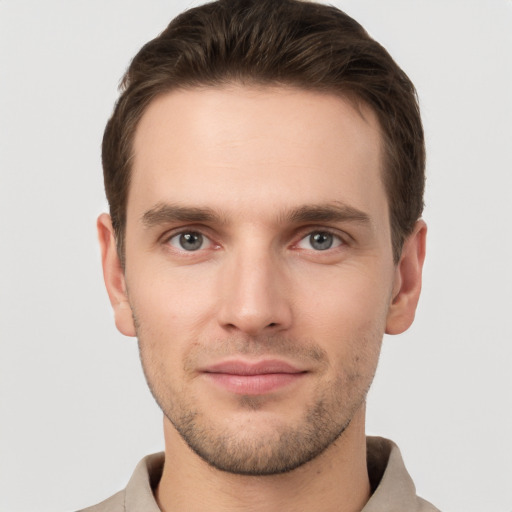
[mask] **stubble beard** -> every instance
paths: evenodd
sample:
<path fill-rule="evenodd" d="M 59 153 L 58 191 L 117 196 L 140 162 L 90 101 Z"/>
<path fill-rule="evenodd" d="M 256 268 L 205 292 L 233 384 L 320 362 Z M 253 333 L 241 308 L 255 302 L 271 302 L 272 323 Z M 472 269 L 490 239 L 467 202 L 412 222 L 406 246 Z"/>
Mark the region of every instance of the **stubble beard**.
<path fill-rule="evenodd" d="M 219 429 L 212 429 L 203 415 L 196 410 L 188 409 L 182 404 L 167 411 L 162 408 L 166 416 L 186 443 L 197 455 L 214 468 L 234 474 L 256 476 L 276 475 L 294 470 L 315 458 L 340 437 L 350 422 L 349 420 L 340 425 L 334 419 L 325 405 L 324 401 L 320 400 L 307 411 L 300 425 L 294 427 L 282 425 L 274 427 L 272 431 L 249 436 L 246 432 L 233 431 L 229 428 Z M 252 396 L 241 396 L 239 400 L 240 408 L 255 411 L 265 406 Z"/>
<path fill-rule="evenodd" d="M 138 328 L 139 350 L 144 373 L 151 392 L 160 408 L 190 449 L 208 464 L 216 469 L 235 474 L 257 476 L 275 475 L 292 471 L 317 457 L 342 436 L 357 411 L 363 406 L 376 369 L 378 354 L 358 354 L 357 359 L 373 356 L 374 362 L 364 375 L 358 372 L 358 365 L 339 375 L 329 387 L 316 395 L 314 401 L 307 406 L 301 420 L 293 425 L 282 423 L 262 432 L 249 433 L 244 429 L 233 429 L 228 419 L 222 427 L 210 421 L 195 403 L 195 397 L 184 390 L 170 389 L 164 364 L 152 356 L 150 348 L 144 341 Z M 255 355 L 254 347 L 263 353 L 270 347 L 278 347 L 279 355 L 297 353 L 297 344 L 290 340 L 273 338 L 267 343 L 249 344 L 237 340 L 229 344 L 231 353 L 249 353 Z M 265 407 L 266 397 L 240 395 L 238 399 L 238 409 L 257 412 Z M 302 350 L 311 359 L 322 359 L 328 363 L 326 354 L 315 346 Z M 370 347 L 371 343 L 366 340 L 359 346 Z"/>

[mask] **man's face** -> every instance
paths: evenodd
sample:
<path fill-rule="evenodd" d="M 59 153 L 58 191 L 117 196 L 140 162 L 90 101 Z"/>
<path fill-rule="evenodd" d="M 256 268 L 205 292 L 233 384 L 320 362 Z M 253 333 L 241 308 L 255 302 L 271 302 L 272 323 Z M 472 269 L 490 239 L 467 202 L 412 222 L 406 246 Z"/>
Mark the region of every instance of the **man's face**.
<path fill-rule="evenodd" d="M 166 417 L 166 428 L 177 431 L 196 453 L 216 468 L 244 474 L 271 474 L 293 469 L 315 457 L 335 441 L 354 418 L 363 414 L 366 394 L 372 380 L 397 285 L 397 267 L 393 264 L 387 200 L 382 181 L 382 152 L 378 124 L 372 112 L 335 96 L 288 88 L 225 87 L 174 91 L 153 101 L 141 119 L 134 140 L 133 172 L 127 207 L 125 275 L 118 278 L 116 323 L 123 333 L 138 336 L 143 366 L 151 390 Z"/>

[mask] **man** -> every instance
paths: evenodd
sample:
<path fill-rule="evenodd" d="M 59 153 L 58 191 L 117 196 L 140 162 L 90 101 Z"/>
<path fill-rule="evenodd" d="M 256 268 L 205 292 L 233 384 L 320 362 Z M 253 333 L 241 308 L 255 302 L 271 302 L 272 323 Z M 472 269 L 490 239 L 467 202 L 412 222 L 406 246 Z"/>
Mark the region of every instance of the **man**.
<path fill-rule="evenodd" d="M 365 438 L 365 398 L 376 369 L 383 333 L 400 334 L 412 324 L 420 291 L 427 228 L 421 218 L 424 177 L 423 133 L 413 85 L 387 53 L 353 20 L 335 8 L 294 0 L 221 0 L 184 12 L 157 38 L 145 45 L 134 59 L 123 80 L 123 91 L 106 128 L 103 145 L 103 164 L 110 215 L 103 214 L 98 221 L 104 275 L 118 330 L 128 336 L 137 336 L 146 380 L 164 415 L 165 453 L 142 460 L 125 490 L 87 511 L 299 510 L 304 511 L 432 511 L 436 508 L 417 497 L 396 445 L 382 438 Z"/>

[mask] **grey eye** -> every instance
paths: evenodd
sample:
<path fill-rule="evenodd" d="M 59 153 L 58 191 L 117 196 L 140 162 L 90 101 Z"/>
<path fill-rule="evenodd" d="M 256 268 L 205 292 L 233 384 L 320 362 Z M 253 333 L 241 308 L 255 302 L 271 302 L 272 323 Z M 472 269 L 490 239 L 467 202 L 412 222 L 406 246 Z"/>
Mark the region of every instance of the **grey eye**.
<path fill-rule="evenodd" d="M 174 236 L 169 239 L 169 244 L 176 248 L 187 251 L 196 251 L 205 248 L 206 245 L 208 245 L 209 240 L 200 233 L 196 232 L 184 232 Z"/>
<path fill-rule="evenodd" d="M 319 232 L 313 233 L 309 236 L 309 242 L 312 248 L 316 250 L 326 250 L 332 247 L 334 241 L 334 237 L 331 233 L 325 232 Z"/>
<path fill-rule="evenodd" d="M 181 247 L 187 250 L 193 251 L 198 249 L 202 246 L 203 242 L 203 238 L 201 234 L 197 233 L 185 233 L 181 234 L 179 240 Z"/>
<path fill-rule="evenodd" d="M 341 246 L 344 242 L 340 237 L 328 231 L 314 231 L 306 236 L 298 243 L 298 247 L 302 249 L 312 250 L 319 251 L 324 251 Z"/>

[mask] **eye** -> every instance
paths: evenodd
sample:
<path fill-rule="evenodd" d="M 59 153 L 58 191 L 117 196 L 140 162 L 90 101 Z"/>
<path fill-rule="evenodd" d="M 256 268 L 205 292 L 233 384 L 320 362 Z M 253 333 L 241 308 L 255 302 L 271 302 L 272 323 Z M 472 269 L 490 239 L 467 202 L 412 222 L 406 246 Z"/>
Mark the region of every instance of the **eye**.
<path fill-rule="evenodd" d="M 316 231 L 311 233 L 302 239 L 297 245 L 298 248 L 319 251 L 323 251 L 341 246 L 344 243 L 340 237 L 330 232 L 326 231 Z"/>
<path fill-rule="evenodd" d="M 201 249 L 205 249 L 212 246 L 212 242 L 205 236 L 198 232 L 191 231 L 189 232 L 182 232 L 175 235 L 169 238 L 168 243 L 172 246 L 178 249 L 190 252 L 197 251 Z"/>

